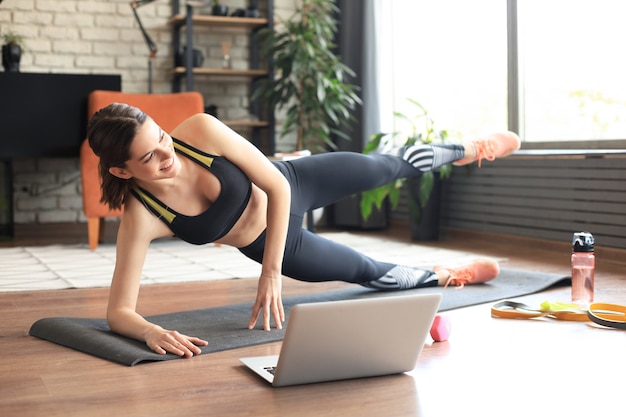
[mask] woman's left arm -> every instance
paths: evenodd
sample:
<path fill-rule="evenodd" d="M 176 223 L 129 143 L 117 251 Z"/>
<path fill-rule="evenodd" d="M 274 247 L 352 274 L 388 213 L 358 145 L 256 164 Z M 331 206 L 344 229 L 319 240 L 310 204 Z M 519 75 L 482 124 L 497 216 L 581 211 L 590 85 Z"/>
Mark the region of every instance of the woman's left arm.
<path fill-rule="evenodd" d="M 265 330 L 270 330 L 270 319 L 273 315 L 276 328 L 281 329 L 285 317 L 282 302 L 282 266 L 287 234 L 291 200 L 290 186 L 286 179 L 261 151 L 257 149 L 254 145 L 218 120 L 208 115 L 198 115 L 191 118 L 176 129 L 183 128 L 190 137 L 207 137 L 213 152 L 226 157 L 230 161 L 238 166 L 249 177 L 251 181 L 265 193 L 267 197 L 266 239 L 261 274 L 259 280 L 256 300 L 252 309 L 252 314 L 248 325 L 249 329 L 254 327 L 261 312 L 263 313 L 263 326 Z M 177 135 L 175 130 L 172 135 Z"/>

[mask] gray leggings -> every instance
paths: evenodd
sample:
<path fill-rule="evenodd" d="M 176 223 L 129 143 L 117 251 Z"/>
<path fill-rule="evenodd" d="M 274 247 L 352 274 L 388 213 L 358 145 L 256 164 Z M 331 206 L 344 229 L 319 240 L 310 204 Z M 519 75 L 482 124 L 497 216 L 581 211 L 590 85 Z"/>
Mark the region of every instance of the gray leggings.
<path fill-rule="evenodd" d="M 282 172 L 291 185 L 291 210 L 282 271 L 284 275 L 299 280 L 311 282 L 332 281 L 342 281 L 354 283 L 368 282 L 380 278 L 396 265 L 374 260 L 346 246 L 326 239 L 302 228 L 304 214 L 310 210 L 329 205 L 348 196 L 386 184 L 396 179 L 421 175 L 420 171 L 401 158 L 389 155 L 368 155 L 352 152 L 329 152 L 284 162 L 274 162 L 275 166 Z M 260 263 L 262 262 L 265 242 L 265 231 L 253 243 L 239 250 L 248 257 Z"/>

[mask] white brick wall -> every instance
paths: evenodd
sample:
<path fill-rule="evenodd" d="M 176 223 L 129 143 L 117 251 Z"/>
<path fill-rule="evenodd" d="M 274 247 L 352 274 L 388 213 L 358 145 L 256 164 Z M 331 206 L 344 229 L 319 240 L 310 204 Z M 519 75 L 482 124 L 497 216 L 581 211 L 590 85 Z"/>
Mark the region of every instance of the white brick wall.
<path fill-rule="evenodd" d="M 13 161 L 14 189 L 14 223 L 52 223 L 85 221 L 82 211 L 82 201 L 80 193 L 80 176 L 78 158 L 27 158 Z"/>
<path fill-rule="evenodd" d="M 148 92 L 148 50 L 131 10 L 129 0 L 4 0 L 0 6 L 0 35 L 12 30 L 25 38 L 25 48 L 20 66 L 22 72 L 78 73 L 85 74 L 121 74 L 123 92 Z M 13 161 L 14 183 L 14 223 L 84 222 L 80 194 L 80 178 L 78 158 L 60 159 L 21 159 Z M 146 29 L 158 46 L 158 53 L 153 66 L 153 92 L 158 93 L 171 93 L 171 71 L 173 64 L 172 37 L 171 28 L 167 23 L 171 10 L 171 0 L 160 0 L 139 8 L 138 13 Z M 248 37 L 240 32 L 218 32 L 203 27 L 195 36 L 194 47 L 201 49 L 205 56 L 204 66 L 221 66 L 221 41 L 230 40 L 234 68 L 247 68 Z M 206 104 L 217 104 L 220 117 L 237 118 L 247 115 L 248 95 L 247 86 L 235 83 L 209 83 L 196 80 L 196 89 L 204 94 Z M 275 13 L 277 18 L 291 16 L 296 0 L 275 0 Z M 223 0 L 231 9 L 247 7 L 247 0 Z M 287 144 L 277 144 L 278 150 L 290 150 Z M 266 2 L 260 1 L 259 8 L 263 10 Z M 210 13 L 207 9 L 198 12 Z M 180 8 L 184 11 L 184 0 Z"/>

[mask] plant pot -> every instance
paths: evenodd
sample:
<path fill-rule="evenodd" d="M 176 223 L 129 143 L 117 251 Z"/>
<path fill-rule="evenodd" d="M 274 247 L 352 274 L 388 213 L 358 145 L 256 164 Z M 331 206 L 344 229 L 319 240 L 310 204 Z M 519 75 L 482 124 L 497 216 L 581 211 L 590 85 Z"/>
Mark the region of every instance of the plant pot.
<path fill-rule="evenodd" d="M 341 200 L 333 204 L 331 212 L 332 224 L 337 227 L 348 228 L 352 228 L 370 230 L 384 229 L 388 227 L 388 216 L 389 210 L 387 200 L 383 204 L 381 210 L 374 207 L 371 214 L 367 220 L 363 219 L 360 206 L 360 196 L 352 196 Z"/>
<path fill-rule="evenodd" d="M 227 16 L 228 14 L 228 6 L 220 5 L 214 5 L 212 8 L 212 15 L 217 16 Z"/>
<path fill-rule="evenodd" d="M 423 208 L 418 205 L 419 197 L 421 177 L 408 179 L 407 181 L 409 197 L 409 213 L 411 229 L 411 239 L 417 241 L 434 241 L 439 239 L 441 203 L 443 183 L 438 174 L 435 174 L 434 183 L 432 191 L 429 200 Z"/>
<path fill-rule="evenodd" d="M 21 54 L 22 50 L 20 46 L 15 44 L 6 44 L 2 46 L 2 64 L 6 72 L 19 72 L 20 66 Z"/>

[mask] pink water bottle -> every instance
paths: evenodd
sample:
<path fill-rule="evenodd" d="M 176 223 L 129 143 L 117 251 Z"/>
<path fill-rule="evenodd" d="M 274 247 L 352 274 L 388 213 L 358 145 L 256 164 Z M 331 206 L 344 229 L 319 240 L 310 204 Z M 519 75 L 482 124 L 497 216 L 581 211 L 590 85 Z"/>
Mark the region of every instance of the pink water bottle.
<path fill-rule="evenodd" d="M 573 234 L 573 245 L 571 261 L 572 265 L 572 303 L 578 304 L 581 308 L 588 308 L 593 301 L 594 297 L 594 271 L 595 267 L 594 244 L 594 238 L 592 234 L 588 232 L 579 232 Z"/>

